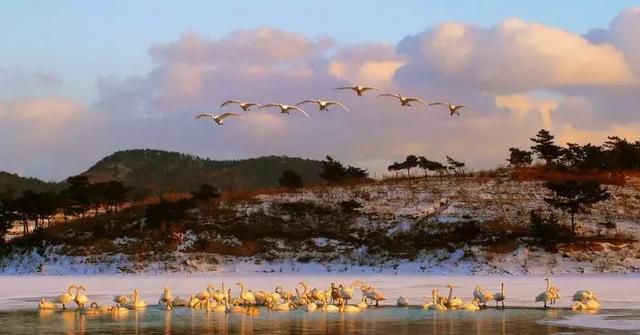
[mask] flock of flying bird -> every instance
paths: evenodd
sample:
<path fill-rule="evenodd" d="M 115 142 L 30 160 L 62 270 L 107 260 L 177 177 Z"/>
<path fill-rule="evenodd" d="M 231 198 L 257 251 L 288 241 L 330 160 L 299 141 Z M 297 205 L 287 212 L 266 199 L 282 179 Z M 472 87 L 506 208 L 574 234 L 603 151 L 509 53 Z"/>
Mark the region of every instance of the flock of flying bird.
<path fill-rule="evenodd" d="M 279 286 L 273 291 L 254 291 L 247 289 L 243 283 L 235 283 L 240 289 L 239 295 L 233 298 L 231 288 L 225 289 L 224 282 L 219 289 L 210 284 L 203 290 L 185 299 L 174 295 L 169 287 L 165 287 L 158 301 L 158 306 L 168 310 L 181 307 L 217 312 L 255 314 L 260 313 L 256 306 L 263 306 L 269 311 L 287 311 L 300 310 L 310 312 L 316 311 L 333 312 L 358 312 L 372 306 L 379 307 L 379 302 L 387 300 L 385 295 L 374 287 L 358 280 L 348 285 L 331 283 L 327 289 L 309 288 L 305 282 L 300 282 L 294 291 L 288 291 Z M 69 304 L 75 303 L 80 311 L 89 314 L 121 314 L 129 311 L 148 307 L 147 303 L 140 298 L 139 292 L 136 288 L 131 295 L 117 295 L 113 297 L 114 306 L 106 305 L 102 306 L 95 302 L 90 303 L 84 286 L 71 284 L 66 292 L 60 295 L 52 302 L 42 298 L 39 304 L 40 310 L 57 310 L 57 304 L 61 304 L 64 311 Z M 473 297 L 470 302 L 465 302 L 460 298 L 453 296 L 454 285 L 448 284 L 448 296 L 441 296 L 437 289 L 432 290 L 431 300 L 420 306 L 425 309 L 442 311 L 457 310 L 478 311 L 491 301 L 495 301 L 497 308 L 503 308 L 506 297 L 504 284 L 502 282 L 500 291 L 495 293 L 488 292 L 477 285 L 472 293 Z M 573 297 L 572 310 L 583 311 L 591 311 L 600 309 L 601 305 L 594 293 L 589 290 L 578 290 Z M 535 302 L 544 302 L 545 309 L 560 299 L 560 290 L 551 284 L 550 279 L 546 278 L 546 289 L 535 298 Z M 397 306 L 409 307 L 409 299 L 400 296 L 397 300 Z M 348 304 L 356 298 L 358 288 L 361 294 L 359 302 L 355 304 Z"/>
<path fill-rule="evenodd" d="M 273 103 L 261 104 L 253 102 L 248 102 L 236 100 L 227 100 L 222 103 L 220 108 L 229 105 L 238 105 L 244 112 L 248 112 L 253 109 L 278 108 L 282 114 L 289 114 L 293 112 L 301 113 L 309 119 L 310 115 L 299 106 L 306 104 L 316 104 L 320 111 L 328 111 L 330 106 L 338 106 L 348 112 L 350 109 L 340 102 L 335 100 L 311 99 L 306 99 L 292 105 L 281 103 Z M 412 107 L 411 103 L 420 103 L 426 106 L 444 105 L 448 108 L 451 116 L 456 115 L 460 115 L 460 109 L 471 107 L 464 105 L 457 105 L 446 102 L 438 102 L 428 103 L 418 97 L 406 96 L 401 94 L 381 93 L 377 97 L 391 97 L 397 99 L 402 107 Z M 209 118 L 219 125 L 223 125 L 226 118 L 236 118 L 243 119 L 240 114 L 233 112 L 227 112 L 221 114 L 207 113 L 203 113 L 196 115 L 196 119 Z M 371 86 L 363 86 L 357 85 L 355 86 L 349 86 L 334 88 L 338 90 L 353 90 L 358 96 L 362 96 L 365 92 L 373 90 L 383 92 L 379 89 Z"/>

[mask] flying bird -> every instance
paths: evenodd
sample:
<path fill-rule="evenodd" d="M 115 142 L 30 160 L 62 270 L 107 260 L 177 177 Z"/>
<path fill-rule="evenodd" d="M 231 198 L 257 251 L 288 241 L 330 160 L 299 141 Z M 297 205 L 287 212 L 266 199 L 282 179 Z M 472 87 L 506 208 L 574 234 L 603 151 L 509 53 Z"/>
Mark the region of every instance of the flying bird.
<path fill-rule="evenodd" d="M 220 107 L 224 107 L 226 105 L 231 104 L 235 104 L 239 105 L 242 109 L 244 111 L 250 111 L 253 106 L 260 108 L 260 104 L 251 102 L 243 102 L 235 100 L 228 100 L 223 102 L 220 106 Z"/>
<path fill-rule="evenodd" d="M 401 106 L 405 106 L 409 107 L 413 106 L 409 103 L 416 101 L 414 102 L 419 102 L 427 106 L 427 103 L 421 99 L 417 97 L 414 97 L 404 96 L 400 94 L 395 94 L 385 93 L 383 94 L 379 94 L 378 97 L 386 96 L 390 97 L 394 97 L 398 99 L 400 101 L 401 105 Z"/>
<path fill-rule="evenodd" d="M 459 109 L 464 108 L 471 108 L 470 106 L 462 105 L 457 105 L 449 103 L 443 102 L 433 102 L 435 103 L 430 103 L 429 106 L 436 105 L 442 105 L 447 106 L 450 112 L 450 115 L 453 116 L 454 114 L 460 116 Z"/>
<path fill-rule="evenodd" d="M 270 103 L 260 106 L 259 109 L 261 109 L 271 107 L 277 107 L 279 108 L 281 113 L 284 114 L 290 114 L 291 111 L 296 111 L 300 112 L 306 116 L 308 118 L 310 117 L 309 116 L 305 111 L 300 108 L 296 106 L 288 105 L 280 103 Z"/>
<path fill-rule="evenodd" d="M 362 96 L 364 92 L 365 92 L 369 90 L 383 91 L 380 89 L 375 87 L 367 86 L 362 86 L 356 85 L 358 86 L 349 86 L 334 88 L 338 90 L 343 90 L 348 89 L 353 90 L 358 96 Z"/>
<path fill-rule="evenodd" d="M 203 113 L 196 116 L 196 119 L 207 118 L 212 118 L 215 123 L 219 125 L 223 125 L 226 118 L 232 117 L 236 117 L 242 119 L 242 118 L 243 117 L 236 113 L 234 113 L 228 112 L 230 113 L 219 114 L 221 115 L 216 115 L 212 113 Z"/>
<path fill-rule="evenodd" d="M 343 104 L 337 101 L 327 101 L 319 99 L 307 99 L 297 103 L 296 106 L 298 106 L 307 103 L 315 103 L 319 106 L 319 110 L 321 111 L 323 110 L 328 111 L 328 107 L 332 105 L 337 105 L 341 107 L 346 111 L 349 112 L 349 109 Z"/>

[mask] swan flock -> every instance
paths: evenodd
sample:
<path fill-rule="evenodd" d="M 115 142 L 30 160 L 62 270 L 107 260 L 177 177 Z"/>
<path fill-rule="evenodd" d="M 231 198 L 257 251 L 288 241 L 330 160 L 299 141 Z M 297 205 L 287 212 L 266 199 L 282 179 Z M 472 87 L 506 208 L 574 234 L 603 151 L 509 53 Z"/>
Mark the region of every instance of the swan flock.
<path fill-rule="evenodd" d="M 278 102 L 263 104 L 255 102 L 230 99 L 221 103 L 220 108 L 227 106 L 238 106 L 243 112 L 247 112 L 269 108 L 277 108 L 281 114 L 289 115 L 293 112 L 304 116 L 310 118 L 309 114 L 299 106 L 307 104 L 316 104 L 318 111 L 329 111 L 329 107 L 336 106 L 347 112 L 351 111 L 348 107 L 339 101 L 335 100 L 326 100 L 317 98 L 306 99 L 294 104 L 287 104 Z M 451 116 L 455 115 L 460 116 L 460 109 L 465 108 L 472 108 L 466 105 L 458 105 L 448 102 L 436 102 L 428 103 L 420 97 L 408 96 L 398 93 L 384 93 L 382 89 L 370 86 L 361 85 L 338 87 L 334 90 L 352 90 L 358 97 L 362 97 L 367 91 L 376 91 L 383 92 L 377 95 L 377 97 L 389 97 L 394 98 L 399 102 L 401 107 L 413 107 L 412 103 L 419 103 L 426 107 L 439 105 L 447 107 Z M 224 125 L 224 120 L 230 117 L 240 119 L 244 118 L 239 114 L 230 112 L 220 114 L 208 113 L 201 113 L 196 115 L 196 119 L 206 118 L 210 119 L 220 126 Z"/>
<path fill-rule="evenodd" d="M 224 282 L 218 287 L 211 284 L 201 291 L 182 297 L 175 295 L 170 287 L 164 287 L 155 307 L 170 310 L 179 307 L 204 310 L 211 312 L 259 314 L 261 306 L 270 312 L 292 311 L 297 310 L 308 312 L 339 312 L 352 313 L 378 307 L 380 302 L 387 300 L 385 294 L 376 288 L 362 281 L 358 280 L 347 284 L 331 282 L 327 287 L 311 287 L 302 280 L 290 291 L 279 285 L 272 290 L 252 290 L 240 281 L 231 287 L 225 287 Z M 139 290 L 135 288 L 131 294 L 126 293 L 113 296 L 112 305 L 102 305 L 90 300 L 86 289 L 83 285 L 71 284 L 63 293 L 51 301 L 43 297 L 39 301 L 39 310 L 65 310 L 72 304 L 76 305 L 78 311 L 90 314 L 124 314 L 131 310 L 143 309 L 151 306 L 145 300 L 141 299 Z M 504 309 L 507 296 L 504 283 L 500 283 L 500 291 L 491 292 L 477 284 L 470 295 L 471 299 L 466 301 L 462 298 L 454 295 L 454 289 L 459 288 L 450 283 L 443 287 L 448 290 L 447 295 L 441 295 L 439 289 L 433 289 L 423 305 L 411 306 L 408 297 L 399 296 L 395 301 L 398 307 L 420 307 L 426 310 L 446 311 L 451 310 L 478 311 L 487 307 L 487 303 L 494 301 L 496 309 Z M 573 304 L 569 309 L 576 311 L 592 311 L 601 309 L 601 304 L 596 294 L 591 290 L 577 290 L 572 297 Z M 543 302 L 543 308 L 547 309 L 561 299 L 560 290 L 551 284 L 550 278 L 545 278 L 545 290 L 536 296 L 534 302 Z M 233 296 L 232 287 L 237 287 L 237 295 Z"/>

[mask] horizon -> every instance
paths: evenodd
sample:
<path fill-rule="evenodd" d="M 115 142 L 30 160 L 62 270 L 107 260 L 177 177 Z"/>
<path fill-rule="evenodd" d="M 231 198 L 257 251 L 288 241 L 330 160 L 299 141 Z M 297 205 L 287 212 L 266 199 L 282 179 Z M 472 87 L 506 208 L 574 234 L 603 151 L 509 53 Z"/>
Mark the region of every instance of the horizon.
<path fill-rule="evenodd" d="M 442 1 L 366 6 L 333 2 L 292 6 L 286 2 L 215 4 L 194 1 L 186 4 L 156 4 L 148 1 L 85 5 L 74 1 L 50 3 L 26 1 L 7 5 L 0 18 L 14 28 L 0 36 L 0 48 L 6 51 L 0 57 L 0 142 L 0 170 L 45 180 L 59 180 L 83 171 L 103 157 L 126 148 L 148 148 L 178 152 L 216 160 L 244 159 L 275 155 L 321 160 L 327 154 L 381 176 L 389 163 L 412 153 L 442 160 L 446 154 L 465 161 L 471 169 L 479 170 L 503 165 L 510 146 L 528 148 L 528 140 L 542 127 L 557 135 L 557 143 L 602 143 L 610 134 L 636 141 L 640 136 L 640 123 L 634 113 L 640 103 L 640 58 L 635 51 L 640 47 L 640 7 L 636 1 L 605 3 L 594 1 L 538 2 L 526 5 L 497 0 L 481 6 L 469 0 L 453 5 Z M 352 110 L 348 113 L 336 108 L 322 114 L 312 105 L 306 105 L 311 119 L 268 111 L 248 112 L 243 120 L 231 120 L 221 128 L 193 117 L 199 113 L 238 110 L 218 107 L 222 101 L 232 98 L 292 103 L 314 97 L 340 100 Z M 474 107 L 453 118 L 441 107 L 402 109 L 396 102 L 372 95 L 359 98 L 349 92 L 335 91 L 330 88 L 353 84 L 380 86 L 387 91 L 419 96 L 429 101 L 448 100 Z M 306 14 L 339 7 L 331 17 Z"/>

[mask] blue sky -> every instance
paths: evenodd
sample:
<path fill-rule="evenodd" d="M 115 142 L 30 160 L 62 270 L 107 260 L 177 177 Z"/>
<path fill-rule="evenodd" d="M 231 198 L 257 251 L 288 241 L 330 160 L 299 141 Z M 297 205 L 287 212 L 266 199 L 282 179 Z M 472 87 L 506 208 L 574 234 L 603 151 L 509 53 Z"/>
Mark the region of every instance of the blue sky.
<path fill-rule="evenodd" d="M 308 36 L 328 35 L 345 44 L 371 41 L 396 43 L 405 36 L 442 22 L 454 21 L 490 26 L 508 17 L 516 16 L 528 20 L 562 28 L 581 34 L 592 28 L 606 28 L 610 20 L 623 9 L 639 5 L 639 1 L 622 0 L 614 1 L 583 0 L 501 1 L 405 1 L 400 2 L 384 1 L 283 1 L 155 1 L 151 0 L 131 1 L 56 1 L 27 0 L 4 2 L 0 11 L 0 20 L 5 28 L 0 36 L 0 63 L 5 67 L 17 67 L 28 70 L 52 72 L 64 78 L 65 85 L 60 89 L 64 95 L 89 102 L 95 95 L 95 81 L 98 76 L 127 76 L 145 73 L 152 65 L 147 53 L 148 47 L 154 43 L 174 40 L 187 31 L 196 31 L 208 37 L 220 37 L 231 31 L 266 26 L 302 33 Z"/>

